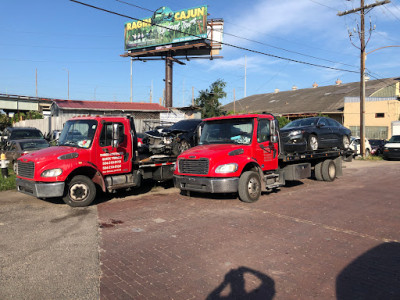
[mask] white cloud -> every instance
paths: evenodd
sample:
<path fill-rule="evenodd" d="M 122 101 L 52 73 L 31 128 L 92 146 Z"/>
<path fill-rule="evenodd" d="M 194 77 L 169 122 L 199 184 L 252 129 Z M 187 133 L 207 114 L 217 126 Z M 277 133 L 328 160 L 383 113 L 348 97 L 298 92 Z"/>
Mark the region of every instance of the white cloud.
<path fill-rule="evenodd" d="M 327 9 L 319 6 L 310 1 L 302 0 L 291 0 L 279 1 L 263 0 L 256 3 L 248 9 L 243 10 L 242 14 L 235 16 L 237 26 L 235 26 L 234 33 L 240 36 L 244 35 L 249 39 L 258 37 L 264 34 L 271 34 L 277 36 L 300 33 L 303 29 L 310 30 L 316 30 L 321 24 L 325 25 L 329 18 L 329 14 L 326 13 Z"/>

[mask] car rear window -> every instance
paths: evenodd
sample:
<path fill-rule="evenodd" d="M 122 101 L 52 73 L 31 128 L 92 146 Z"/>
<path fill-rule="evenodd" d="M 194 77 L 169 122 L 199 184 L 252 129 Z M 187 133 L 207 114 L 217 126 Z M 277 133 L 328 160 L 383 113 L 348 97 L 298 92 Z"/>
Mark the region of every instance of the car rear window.
<path fill-rule="evenodd" d="M 26 139 L 40 139 L 44 138 L 42 134 L 39 130 L 29 130 L 23 129 L 25 130 L 16 130 L 12 131 L 10 138 L 11 140 Z"/>

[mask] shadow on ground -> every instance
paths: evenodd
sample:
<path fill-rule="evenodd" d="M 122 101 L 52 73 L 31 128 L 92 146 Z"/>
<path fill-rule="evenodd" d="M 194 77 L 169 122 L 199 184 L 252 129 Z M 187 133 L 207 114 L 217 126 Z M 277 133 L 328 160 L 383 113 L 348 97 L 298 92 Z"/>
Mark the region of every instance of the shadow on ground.
<path fill-rule="evenodd" d="M 394 242 L 380 244 L 363 254 L 357 258 L 345 268 L 341 271 L 336 280 L 336 294 L 338 300 L 369 299 L 400 299 L 400 243 Z"/>
<path fill-rule="evenodd" d="M 273 299 L 275 292 L 275 285 L 274 280 L 265 274 L 255 270 L 245 267 L 240 267 L 230 271 L 226 274 L 223 282 L 215 289 L 208 295 L 207 300 L 229 299 L 256 299 L 268 300 Z M 250 279 L 254 282 L 254 278 L 259 282 L 258 286 L 249 291 L 245 290 L 246 282 L 246 277 L 254 277 Z"/>

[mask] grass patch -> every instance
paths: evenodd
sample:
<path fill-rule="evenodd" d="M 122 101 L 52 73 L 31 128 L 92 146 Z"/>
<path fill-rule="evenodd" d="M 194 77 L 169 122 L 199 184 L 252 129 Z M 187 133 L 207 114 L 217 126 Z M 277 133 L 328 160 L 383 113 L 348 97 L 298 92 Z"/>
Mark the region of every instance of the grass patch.
<path fill-rule="evenodd" d="M 369 156 L 364 158 L 360 156 L 357 156 L 356 159 L 358 160 L 373 161 L 379 161 L 383 160 L 383 157 L 382 156 L 370 155 Z"/>
<path fill-rule="evenodd" d="M 8 178 L 4 178 L 4 177 L 0 175 L 0 191 L 2 191 L 16 189 L 16 184 L 15 179 L 16 181 L 16 176 L 12 169 L 13 168 L 8 168 L 9 176 Z"/>

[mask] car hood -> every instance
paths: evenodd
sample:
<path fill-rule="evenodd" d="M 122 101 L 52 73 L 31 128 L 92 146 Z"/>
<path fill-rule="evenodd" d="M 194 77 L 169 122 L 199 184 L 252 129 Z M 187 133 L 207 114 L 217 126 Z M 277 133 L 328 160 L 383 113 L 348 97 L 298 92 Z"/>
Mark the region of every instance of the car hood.
<path fill-rule="evenodd" d="M 156 130 L 149 131 L 145 132 L 145 134 L 151 137 L 156 138 L 160 138 L 168 136 L 174 136 L 179 134 L 188 132 L 187 130 L 173 129 L 175 130 L 166 129 L 160 132 Z"/>
<path fill-rule="evenodd" d="M 71 147 L 59 146 L 54 146 L 56 147 L 52 147 L 46 148 L 36 151 L 27 154 L 21 157 L 22 160 L 33 161 L 37 162 L 46 161 L 51 161 L 56 159 L 60 156 L 66 154 L 74 152 L 78 152 L 80 151 L 76 149 L 78 148 Z"/>
<path fill-rule="evenodd" d="M 384 147 L 389 148 L 400 148 L 400 143 L 393 143 L 389 142 L 385 144 Z"/>

